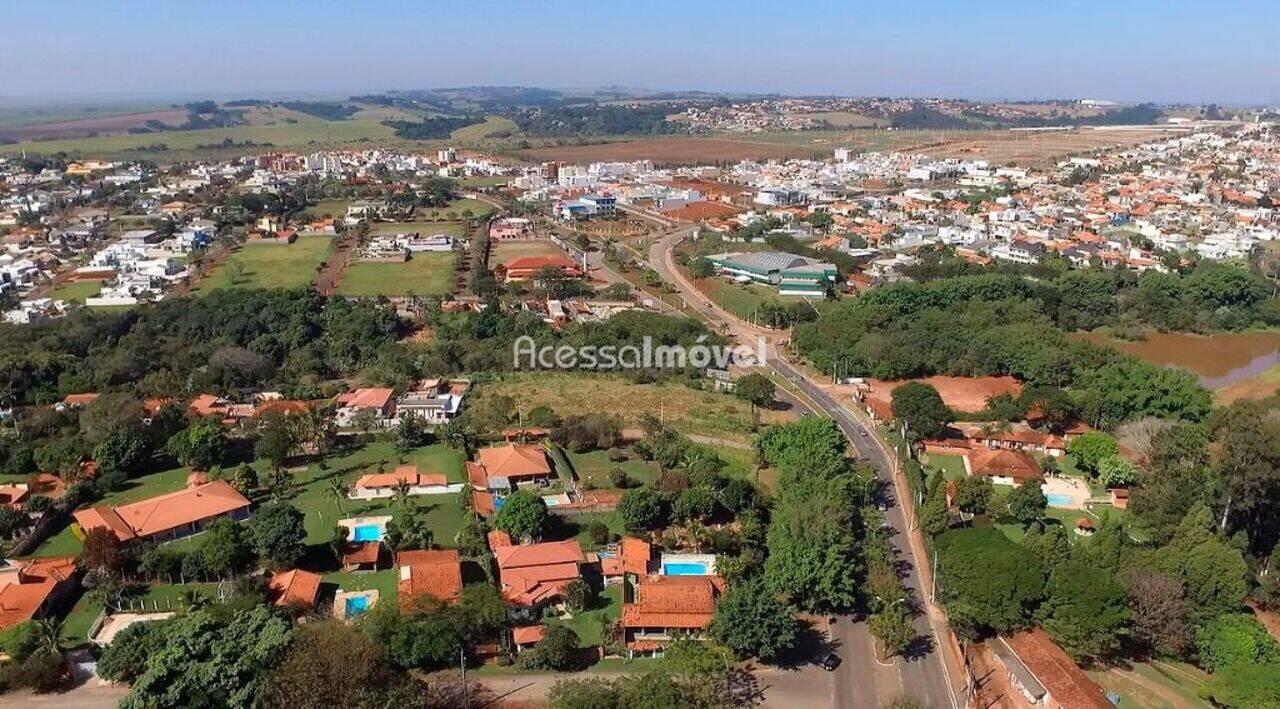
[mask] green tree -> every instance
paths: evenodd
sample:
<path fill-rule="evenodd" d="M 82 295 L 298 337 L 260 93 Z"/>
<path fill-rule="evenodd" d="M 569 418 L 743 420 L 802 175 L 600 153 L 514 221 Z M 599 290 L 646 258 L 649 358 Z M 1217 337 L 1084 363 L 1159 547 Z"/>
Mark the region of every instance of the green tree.
<path fill-rule="evenodd" d="M 239 572 L 250 560 L 250 549 L 244 538 L 243 529 L 239 524 L 226 518 L 219 518 L 208 525 L 199 539 L 199 555 L 206 569 L 211 573 L 220 576 L 224 576 Z"/>
<path fill-rule="evenodd" d="M 1138 471 L 1133 465 L 1119 455 L 1111 455 L 1103 458 L 1098 462 L 1097 472 L 1099 482 L 1108 488 L 1123 487 L 1128 487 L 1136 483 Z"/>
<path fill-rule="evenodd" d="M 783 490 L 774 508 L 766 536 L 769 553 L 765 566 L 765 578 L 771 591 L 786 595 L 800 608 L 812 611 L 850 608 L 856 603 L 862 569 L 855 530 L 862 526 L 855 513 L 856 485 L 851 476 L 828 481 L 814 480 L 807 484 Z"/>
<path fill-rule="evenodd" d="M 1032 613 L 1044 596 L 1045 573 L 1038 560 L 1028 551 L 994 528 L 952 529 L 937 537 L 938 594 L 947 609 L 952 624 L 963 637 L 972 638 L 991 632 L 1005 632 L 1028 626 Z"/>
<path fill-rule="evenodd" d="M 1103 459 L 1118 455 L 1119 449 L 1116 440 L 1110 435 L 1101 431 L 1089 431 L 1073 439 L 1068 446 L 1068 453 L 1075 457 L 1077 466 L 1086 471 L 1093 473 L 1097 473 Z"/>
<path fill-rule="evenodd" d="M 1214 705 L 1228 709 L 1257 709 L 1280 706 L 1280 662 L 1269 664 L 1245 664 L 1227 668 L 1211 676 L 1204 690 L 1204 695 L 1213 701 Z"/>
<path fill-rule="evenodd" d="M 1280 644 L 1269 635 L 1265 627 L 1251 614 L 1229 613 L 1215 618 L 1198 630 L 1195 636 L 1195 645 L 1200 665 L 1211 672 L 1219 672 L 1245 664 L 1280 664 Z"/>
<path fill-rule="evenodd" d="M 868 621 L 869 630 L 880 643 L 884 655 L 883 659 L 902 653 L 915 641 L 918 636 L 906 611 L 900 603 L 869 616 Z"/>
<path fill-rule="evenodd" d="M 262 506 L 249 521 L 249 533 L 255 553 L 276 569 L 291 569 L 306 552 L 306 531 L 304 525 L 305 515 L 292 505 L 281 502 L 275 502 Z"/>
<path fill-rule="evenodd" d="M 618 506 L 618 512 L 626 528 L 631 531 L 639 531 L 655 529 L 666 524 L 667 517 L 666 504 L 660 493 L 650 488 L 638 488 L 625 491 L 620 499 Z"/>
<path fill-rule="evenodd" d="M 911 381 L 896 387 L 892 393 L 892 410 L 895 418 L 907 425 L 909 435 L 913 440 L 939 438 L 945 434 L 947 425 L 954 416 L 934 387 L 923 382 Z"/>
<path fill-rule="evenodd" d="M 673 512 L 676 519 L 685 522 L 705 522 L 715 515 L 718 507 L 714 491 L 707 487 L 701 486 L 695 486 L 684 490 L 679 496 L 673 506 Z"/>
<path fill-rule="evenodd" d="M 388 703 L 390 691 L 404 684 L 404 677 L 393 669 L 383 647 L 355 626 L 333 621 L 308 623 L 299 627 L 280 663 L 271 676 L 269 706 L 294 707 L 317 706 L 350 707 L 392 706 Z"/>
<path fill-rule="evenodd" d="M 536 643 L 534 647 L 522 653 L 519 657 L 519 664 L 522 669 L 565 671 L 575 668 L 579 661 L 578 653 L 579 637 L 577 633 L 566 625 L 552 624 L 545 628 L 543 638 Z"/>
<path fill-rule="evenodd" d="M 224 431 L 218 423 L 208 420 L 197 420 L 184 429 L 174 434 L 166 444 L 166 450 L 183 465 L 202 470 L 207 470 L 222 461 L 226 448 L 226 440 Z"/>
<path fill-rule="evenodd" d="M 1061 525 L 1041 527 L 1034 526 L 1027 531 L 1022 544 L 1039 559 L 1045 569 L 1052 571 L 1071 557 L 1071 544 L 1067 529 Z"/>
<path fill-rule="evenodd" d="M 545 501 L 539 496 L 527 490 L 519 490 L 505 498 L 501 507 L 494 519 L 495 527 L 509 533 L 513 538 L 528 541 L 541 539 L 549 521 L 549 517 Z"/>
<path fill-rule="evenodd" d="M 135 426 L 117 428 L 106 435 L 94 450 L 94 459 L 98 464 L 103 475 L 119 474 L 126 475 L 131 472 L 135 472 L 151 457 L 152 451 L 151 440 L 143 429 Z"/>
<path fill-rule="evenodd" d="M 770 661 L 795 648 L 799 635 L 799 624 L 792 610 L 780 601 L 767 587 L 762 578 L 757 577 L 731 587 L 717 605 L 710 631 L 712 636 L 740 657 L 757 657 L 765 661 Z"/>
<path fill-rule="evenodd" d="M 393 516 L 386 526 L 384 542 L 395 551 L 431 548 L 434 541 L 434 535 L 428 509 L 415 507 L 411 508 L 402 507 L 400 513 Z"/>
<path fill-rule="evenodd" d="M 123 709 L 141 709 L 159 706 L 172 707 L 214 706 L 244 708 L 255 706 L 266 690 L 271 672 L 287 649 L 292 631 L 290 622 L 261 605 L 239 612 L 217 615 L 212 608 L 179 615 L 165 623 L 157 648 L 146 657 L 142 670 L 133 680 L 129 694 L 120 702 Z"/>
<path fill-rule="evenodd" d="M 1043 518 L 1047 509 L 1047 499 L 1042 490 L 1041 483 L 1038 479 L 1031 479 L 1015 487 L 1006 497 L 1007 513 L 1010 518 L 1025 525 L 1029 525 Z"/>
<path fill-rule="evenodd" d="M 1057 566 L 1050 574 L 1046 599 L 1038 612 L 1043 627 L 1064 651 L 1078 661 L 1085 660 L 1096 661 L 1114 656 L 1127 636 L 1130 617 L 1127 593 L 1124 587 L 1115 581 L 1107 571 L 1077 562 L 1068 561 Z"/>
<path fill-rule="evenodd" d="M 951 521 L 951 513 L 947 505 L 946 496 L 943 488 L 939 487 L 927 497 L 920 514 L 922 529 L 931 536 L 936 536 L 944 532 L 949 528 Z"/>
<path fill-rule="evenodd" d="M 993 486 L 989 478 L 968 476 L 957 481 L 955 502 L 957 507 L 968 514 L 981 514 L 985 513 L 994 494 Z"/>
<path fill-rule="evenodd" d="M 770 378 L 761 373 L 749 373 L 739 378 L 734 385 L 734 395 L 750 404 L 753 423 L 753 427 L 758 425 L 758 408 L 767 408 L 772 405 L 776 392 L 776 386 Z"/>

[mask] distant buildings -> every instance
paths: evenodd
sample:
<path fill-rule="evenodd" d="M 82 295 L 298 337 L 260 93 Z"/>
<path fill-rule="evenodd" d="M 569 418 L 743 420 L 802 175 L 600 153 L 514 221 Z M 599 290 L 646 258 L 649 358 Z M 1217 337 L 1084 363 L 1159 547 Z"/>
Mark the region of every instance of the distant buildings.
<path fill-rule="evenodd" d="M 724 253 L 706 257 L 718 273 L 728 275 L 741 282 L 755 282 L 776 286 L 780 295 L 810 296 L 823 297 L 838 279 L 838 270 L 834 265 L 807 257 L 772 251 L 743 253 Z"/>

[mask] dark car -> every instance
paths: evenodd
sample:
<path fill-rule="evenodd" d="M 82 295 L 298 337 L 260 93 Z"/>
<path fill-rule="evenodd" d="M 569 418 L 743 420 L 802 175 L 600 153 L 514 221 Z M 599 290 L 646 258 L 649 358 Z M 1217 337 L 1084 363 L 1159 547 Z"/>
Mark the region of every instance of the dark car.
<path fill-rule="evenodd" d="M 841 663 L 841 659 L 834 653 L 828 653 L 822 660 L 820 664 L 826 671 L 834 671 Z"/>

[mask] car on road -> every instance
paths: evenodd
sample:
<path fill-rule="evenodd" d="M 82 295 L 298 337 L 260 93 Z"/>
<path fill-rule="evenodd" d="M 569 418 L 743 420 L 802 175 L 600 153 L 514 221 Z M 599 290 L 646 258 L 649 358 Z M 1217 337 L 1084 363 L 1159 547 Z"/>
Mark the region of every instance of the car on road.
<path fill-rule="evenodd" d="M 823 668 L 828 671 L 833 671 L 838 668 L 841 663 L 841 659 L 834 653 L 829 653 L 825 656 L 824 656 L 820 663 Z"/>
<path fill-rule="evenodd" d="M 860 436 L 864 438 L 868 437 L 868 433 L 865 429 L 861 429 L 863 430 L 860 430 Z"/>

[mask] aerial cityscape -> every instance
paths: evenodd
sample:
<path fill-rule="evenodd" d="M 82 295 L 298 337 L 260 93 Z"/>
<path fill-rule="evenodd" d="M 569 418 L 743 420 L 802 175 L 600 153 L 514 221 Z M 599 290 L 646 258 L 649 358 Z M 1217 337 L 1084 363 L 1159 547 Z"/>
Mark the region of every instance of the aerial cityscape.
<path fill-rule="evenodd" d="M 1092 709 L 1280 708 L 1280 292 L 1280 61 L 1260 2 L 1201 7 L 922 3 L 921 7 L 657 3 L 643 17 L 553 2 L 439 7 L 387 0 L 358 5 L 233 0 L 217 11 L 146 1 L 114 11 L 60 1 L 5 6 L 7 81 L 0 91 L 0 707 L 664 708 Z M 1160 40 L 1097 35 L 1143 18 Z"/>

